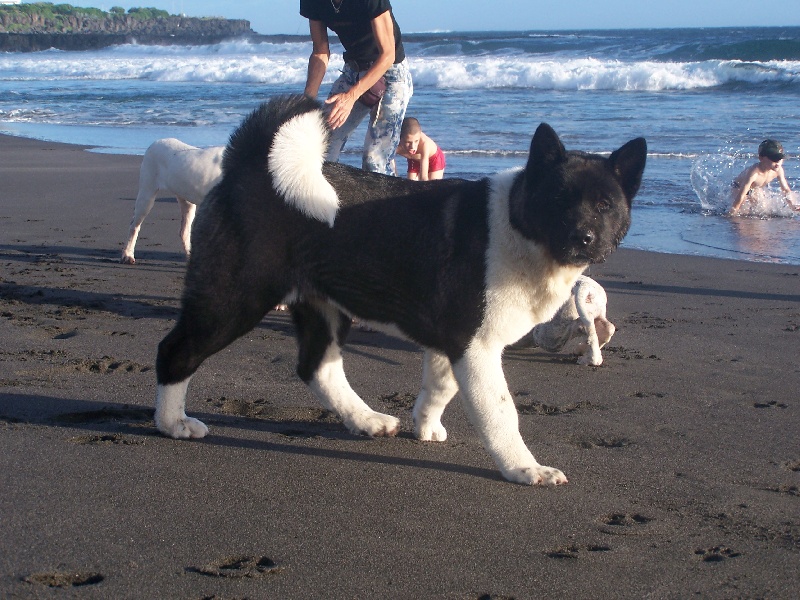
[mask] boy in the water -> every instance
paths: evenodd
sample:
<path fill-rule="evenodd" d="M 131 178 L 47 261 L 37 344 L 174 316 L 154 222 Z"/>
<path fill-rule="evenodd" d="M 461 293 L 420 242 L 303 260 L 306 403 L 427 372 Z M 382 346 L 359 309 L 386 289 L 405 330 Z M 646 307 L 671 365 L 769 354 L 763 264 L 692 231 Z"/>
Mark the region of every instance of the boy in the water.
<path fill-rule="evenodd" d="M 767 139 L 760 144 L 758 150 L 759 162 L 752 165 L 740 173 L 734 181 L 732 190 L 733 202 L 729 215 L 736 215 L 747 197 L 752 204 L 757 203 L 757 197 L 756 190 L 765 187 L 777 177 L 781 189 L 784 194 L 786 203 L 794 210 L 800 210 L 800 206 L 794 204 L 792 200 L 792 192 L 786 180 L 782 164 L 785 157 L 785 153 L 781 144 L 775 140 Z"/>
<path fill-rule="evenodd" d="M 403 120 L 401 131 L 401 141 L 397 150 L 398 154 L 408 159 L 408 179 L 425 181 L 443 178 L 446 162 L 443 152 L 432 139 L 423 133 L 418 120 L 412 117 L 408 117 Z"/>

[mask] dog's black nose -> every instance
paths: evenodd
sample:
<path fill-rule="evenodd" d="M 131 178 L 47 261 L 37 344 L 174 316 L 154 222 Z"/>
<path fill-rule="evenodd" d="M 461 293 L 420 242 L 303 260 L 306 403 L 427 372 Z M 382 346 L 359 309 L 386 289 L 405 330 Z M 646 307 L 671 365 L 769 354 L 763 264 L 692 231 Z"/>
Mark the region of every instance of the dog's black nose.
<path fill-rule="evenodd" d="M 595 234 L 591 231 L 577 231 L 572 233 L 570 237 L 570 241 L 576 246 L 588 247 L 594 242 L 595 238 Z"/>

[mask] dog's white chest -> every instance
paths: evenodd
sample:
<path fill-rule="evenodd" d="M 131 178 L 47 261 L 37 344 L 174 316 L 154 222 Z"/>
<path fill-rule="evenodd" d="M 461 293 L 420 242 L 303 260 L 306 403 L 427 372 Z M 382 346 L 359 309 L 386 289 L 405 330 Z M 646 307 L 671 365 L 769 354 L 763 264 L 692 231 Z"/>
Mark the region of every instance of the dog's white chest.
<path fill-rule="evenodd" d="M 518 340 L 537 324 L 550 320 L 563 303 L 567 300 L 576 281 L 586 267 L 557 265 L 546 253 L 543 248 L 521 236 L 510 224 L 508 213 L 508 191 L 517 172 L 513 170 L 499 175 L 494 179 L 489 208 L 489 219 L 490 231 L 487 255 L 486 304 L 485 319 L 477 335 L 488 341 L 505 346 Z"/>

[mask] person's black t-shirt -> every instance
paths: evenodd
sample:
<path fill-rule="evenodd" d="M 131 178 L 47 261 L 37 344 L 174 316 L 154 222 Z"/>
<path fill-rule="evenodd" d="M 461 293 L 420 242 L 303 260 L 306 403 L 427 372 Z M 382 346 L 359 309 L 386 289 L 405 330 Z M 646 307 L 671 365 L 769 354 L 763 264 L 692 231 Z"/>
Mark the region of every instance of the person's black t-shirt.
<path fill-rule="evenodd" d="M 300 0 L 300 14 L 308 19 L 322 22 L 337 35 L 345 50 L 343 58 L 345 62 L 355 61 L 362 65 L 373 62 L 379 57 L 379 50 L 375 42 L 371 24 L 372 20 L 387 11 L 391 11 L 390 0 L 343 0 L 337 14 L 331 0 Z M 400 29 L 392 13 L 395 42 L 395 64 L 400 62 L 405 58 Z"/>

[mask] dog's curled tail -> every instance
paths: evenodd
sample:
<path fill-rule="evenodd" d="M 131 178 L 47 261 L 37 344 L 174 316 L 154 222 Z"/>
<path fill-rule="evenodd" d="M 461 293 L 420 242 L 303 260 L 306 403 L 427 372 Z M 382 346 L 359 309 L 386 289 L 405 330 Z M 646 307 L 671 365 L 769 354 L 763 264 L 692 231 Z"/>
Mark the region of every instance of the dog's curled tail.
<path fill-rule="evenodd" d="M 288 203 L 310 217 L 328 223 L 332 228 L 339 206 L 339 200 L 335 190 L 321 173 L 327 150 L 329 131 L 319 103 L 303 95 L 277 97 L 263 104 L 249 115 L 231 136 L 223 161 L 223 171 L 227 174 L 242 166 L 261 169 L 266 168 L 271 176 L 274 189 Z"/>

